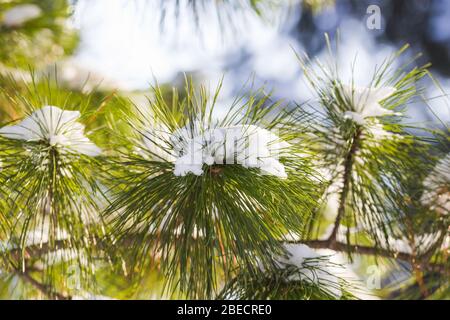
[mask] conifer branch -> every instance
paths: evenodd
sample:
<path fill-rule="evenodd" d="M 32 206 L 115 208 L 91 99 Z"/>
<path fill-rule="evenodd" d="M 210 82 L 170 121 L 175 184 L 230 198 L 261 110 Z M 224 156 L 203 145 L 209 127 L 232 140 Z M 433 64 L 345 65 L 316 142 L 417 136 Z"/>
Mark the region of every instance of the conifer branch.
<path fill-rule="evenodd" d="M 333 229 L 328 239 L 329 245 L 333 246 L 336 241 L 337 235 L 341 221 L 345 213 L 348 194 L 350 190 L 350 185 L 352 177 L 352 168 L 354 160 L 354 156 L 358 149 L 362 132 L 362 128 L 358 127 L 355 133 L 351 143 L 350 149 L 346 157 L 344 165 L 344 169 L 343 184 L 342 190 L 340 196 L 339 206 L 337 216 L 335 220 Z"/>
<path fill-rule="evenodd" d="M 52 287 L 53 286 L 46 285 L 40 282 L 34 278 L 29 274 L 27 270 L 22 271 L 15 267 L 14 268 L 15 273 L 20 277 L 20 278 L 34 287 L 50 299 L 63 300 L 71 300 L 71 296 L 67 296 L 61 293 L 55 291 Z"/>
<path fill-rule="evenodd" d="M 330 249 L 335 251 L 351 253 L 363 255 L 367 255 L 380 256 L 388 258 L 398 259 L 409 262 L 415 257 L 411 254 L 406 252 L 395 252 L 384 249 L 371 246 L 361 245 L 356 245 L 348 244 L 343 242 L 337 241 L 330 243 L 328 239 L 326 240 L 315 240 L 293 241 L 288 241 L 285 243 L 294 244 L 305 244 L 312 248 L 319 249 Z M 425 262 L 429 261 L 431 255 L 432 255 L 435 248 L 433 247 L 427 251 L 422 254 L 414 258 Z"/>
<path fill-rule="evenodd" d="M 302 243 L 307 245 L 312 248 L 319 249 L 330 249 L 335 251 L 366 255 L 380 256 L 389 258 L 393 258 L 402 260 L 406 261 L 410 261 L 412 256 L 408 253 L 404 252 L 392 252 L 388 250 L 374 247 L 370 246 L 360 245 L 353 245 L 338 241 L 331 242 L 327 239 L 328 240 L 315 240 L 297 241 L 287 242 L 290 243 Z"/>

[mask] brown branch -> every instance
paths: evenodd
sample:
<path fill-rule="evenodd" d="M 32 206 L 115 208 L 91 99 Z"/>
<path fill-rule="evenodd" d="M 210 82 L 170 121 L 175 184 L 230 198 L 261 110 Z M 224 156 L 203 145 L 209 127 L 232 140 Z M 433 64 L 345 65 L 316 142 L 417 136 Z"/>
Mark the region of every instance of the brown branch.
<path fill-rule="evenodd" d="M 360 139 L 362 133 L 362 129 L 358 128 L 353 137 L 350 149 L 345 159 L 344 166 L 343 186 L 340 195 L 339 206 L 337 216 L 335 220 L 333 229 L 327 241 L 328 241 L 331 246 L 337 241 L 337 235 L 341 221 L 345 213 L 346 207 L 346 202 L 350 188 L 350 184 L 352 173 L 352 169 L 355 155 L 359 147 Z"/>
<path fill-rule="evenodd" d="M 348 252 L 356 254 L 365 255 L 375 255 L 391 258 L 397 259 L 404 260 L 409 262 L 412 256 L 408 253 L 402 252 L 392 252 L 388 250 L 369 246 L 357 245 L 350 245 L 342 242 L 336 241 L 330 243 L 329 240 L 308 240 L 304 241 L 297 241 L 287 242 L 293 244 L 302 243 L 307 245 L 312 248 L 319 249 L 329 249 L 342 252 Z"/>
<path fill-rule="evenodd" d="M 57 250 L 65 247 L 65 244 L 68 242 L 65 240 L 56 240 L 51 244 L 47 242 L 40 244 L 34 244 L 26 246 L 23 250 L 23 257 L 27 258 L 35 256 L 39 256 L 47 253 L 53 250 Z M 22 258 L 22 248 L 14 248 L 9 250 L 9 254 L 13 259 L 17 260 Z"/>
<path fill-rule="evenodd" d="M 296 244 L 305 244 L 314 249 L 330 249 L 336 251 L 364 255 L 378 256 L 395 259 L 399 259 L 404 261 L 411 262 L 413 257 L 412 254 L 405 252 L 393 252 L 386 249 L 378 248 L 370 246 L 358 245 L 353 245 L 337 241 L 331 243 L 327 240 L 307 240 L 303 241 L 288 241 L 285 243 Z M 427 264 L 423 267 L 430 271 L 434 271 L 442 273 L 448 272 L 448 268 L 446 268 L 442 265 L 438 264 L 432 264 L 428 263 L 431 255 L 435 248 L 431 247 L 429 250 L 420 255 L 415 257 L 416 260 Z"/>
<path fill-rule="evenodd" d="M 16 274 L 22 279 L 33 286 L 45 295 L 50 299 L 63 300 L 69 300 L 72 298 L 71 297 L 57 292 L 53 290 L 50 286 L 43 284 L 35 279 L 26 271 L 22 272 L 22 271 L 15 267 L 13 267 Z"/>
<path fill-rule="evenodd" d="M 420 260 L 417 256 L 417 252 L 415 244 L 416 240 L 413 230 L 412 222 L 408 216 L 406 218 L 406 223 L 409 235 L 408 236 L 409 244 L 412 250 L 411 255 L 410 263 L 411 263 L 413 269 L 413 273 L 416 279 L 422 298 L 426 298 L 429 295 L 428 290 L 424 281 L 422 269 L 422 264 Z"/>

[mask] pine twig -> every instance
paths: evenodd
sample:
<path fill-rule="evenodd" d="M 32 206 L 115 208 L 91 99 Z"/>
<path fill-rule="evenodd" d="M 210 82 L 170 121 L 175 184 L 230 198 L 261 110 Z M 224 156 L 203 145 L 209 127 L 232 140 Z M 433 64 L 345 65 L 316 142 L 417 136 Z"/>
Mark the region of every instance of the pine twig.
<path fill-rule="evenodd" d="M 346 207 L 346 201 L 349 191 L 353 165 L 355 153 L 357 152 L 359 145 L 360 141 L 360 137 L 362 133 L 362 129 L 358 128 L 353 137 L 350 149 L 347 155 L 345 161 L 344 166 L 343 187 L 340 196 L 339 206 L 337 216 L 335 220 L 333 229 L 328 239 L 329 246 L 334 246 L 337 240 L 337 235 L 341 221 L 345 213 Z"/>
<path fill-rule="evenodd" d="M 327 239 L 328 240 L 309 240 L 296 242 L 296 241 L 288 243 L 302 243 L 307 245 L 312 248 L 319 249 L 329 249 L 342 252 L 347 252 L 364 255 L 375 255 L 391 258 L 409 261 L 411 260 L 411 254 L 404 252 L 392 252 L 388 250 L 369 246 L 359 245 L 352 245 L 342 242 L 337 241 L 331 242 Z"/>
<path fill-rule="evenodd" d="M 412 230 L 412 225 L 410 219 L 407 218 L 406 223 L 407 221 L 407 226 L 409 230 L 409 236 L 410 244 L 412 251 L 410 262 L 412 266 L 414 275 L 416 279 L 421 294 L 423 298 L 426 298 L 429 294 L 423 278 L 422 265 L 421 261 L 417 258 L 417 253 L 415 245 L 416 242 L 414 234 Z"/>
<path fill-rule="evenodd" d="M 22 271 L 15 267 L 13 267 L 16 274 L 22 279 L 37 289 L 45 295 L 50 299 L 63 300 L 70 300 L 72 296 L 67 296 L 61 293 L 54 291 L 50 286 L 43 284 L 35 279 L 26 271 Z"/>
<path fill-rule="evenodd" d="M 319 249 L 330 249 L 336 251 L 342 252 L 346 252 L 363 255 L 367 255 L 380 256 L 388 258 L 398 259 L 410 262 L 413 258 L 412 254 L 405 252 L 394 252 L 384 249 L 370 246 L 358 245 L 353 245 L 342 242 L 336 241 L 331 244 L 328 239 L 326 240 L 315 240 L 293 241 L 288 241 L 285 243 L 294 244 L 305 244 L 312 248 Z M 430 249 L 422 254 L 415 257 L 417 261 L 418 260 L 425 262 L 430 259 L 431 252 L 433 248 Z"/>

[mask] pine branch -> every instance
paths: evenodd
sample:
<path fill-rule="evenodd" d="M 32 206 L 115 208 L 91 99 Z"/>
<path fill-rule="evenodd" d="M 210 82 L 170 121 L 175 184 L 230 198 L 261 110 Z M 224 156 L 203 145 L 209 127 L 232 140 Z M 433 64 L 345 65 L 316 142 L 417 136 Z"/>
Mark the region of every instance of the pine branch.
<path fill-rule="evenodd" d="M 29 274 L 28 271 L 22 271 L 15 267 L 13 267 L 16 274 L 23 280 L 30 284 L 41 292 L 45 295 L 50 299 L 63 300 L 71 300 L 71 296 L 67 296 L 61 293 L 54 291 L 54 289 L 50 286 L 44 284 L 38 281 Z"/>
<path fill-rule="evenodd" d="M 367 255 L 382 256 L 390 258 L 396 258 L 407 261 L 410 261 L 411 255 L 407 253 L 403 252 L 395 253 L 388 250 L 373 247 L 369 246 L 351 245 L 343 242 L 335 241 L 330 243 L 329 240 L 311 240 L 307 241 L 303 241 L 301 242 L 313 248 L 320 249 L 329 249 L 342 252 L 346 252 L 358 254 Z"/>
<path fill-rule="evenodd" d="M 305 150 L 294 144 L 284 144 L 290 151 L 283 149 L 279 160 L 274 161 L 283 172 L 267 174 L 260 170 L 260 164 L 270 158 L 270 150 L 264 155 L 254 154 L 258 163 L 251 166 L 246 164 L 253 155 L 245 150 L 250 142 L 246 137 L 254 130 L 273 135 L 278 140 L 288 142 L 296 132 L 284 125 L 289 114 L 279 111 L 280 103 L 271 101 L 260 89 L 246 97 L 239 97 L 230 105 L 228 113 L 221 119 L 214 120 L 216 102 L 221 87 L 220 83 L 212 96 L 204 86 L 195 90 L 191 81 L 187 79 L 184 97 L 180 96 L 174 90 L 172 104 L 168 104 L 160 88 L 156 87 L 150 117 L 140 108 L 127 118 L 134 133 L 126 145 L 135 147 L 139 152 L 118 158 L 119 166 L 111 169 L 119 175 L 112 182 L 112 200 L 105 212 L 105 218 L 110 219 L 116 238 L 120 240 L 139 231 L 143 235 L 134 238 L 134 245 L 129 254 L 138 270 L 144 270 L 150 256 L 156 252 L 161 255 L 160 265 L 167 279 L 168 288 L 177 286 L 191 297 L 211 297 L 219 286 L 218 273 L 226 281 L 238 266 L 248 269 L 271 263 L 273 254 L 282 254 L 281 241 L 289 230 L 300 235 L 305 228 L 304 222 L 315 207 L 320 187 L 313 178 L 313 171 L 308 158 L 293 156 Z M 201 158 L 200 164 L 189 158 L 194 155 Z M 241 149 L 233 151 L 232 145 Z M 242 138 L 234 134 L 241 132 Z M 263 170 L 273 170 L 269 166 Z"/>
<path fill-rule="evenodd" d="M 226 283 L 222 291 L 219 295 L 219 299 L 246 299 L 259 300 L 263 299 L 278 300 L 308 300 L 312 299 L 317 300 L 350 300 L 356 298 L 352 292 L 356 292 L 359 286 L 348 281 L 345 276 L 340 276 L 335 273 L 335 268 L 339 268 L 342 266 L 331 262 L 329 256 L 317 256 L 312 249 L 308 248 L 304 245 L 301 245 L 300 253 L 296 250 L 286 249 L 290 256 L 289 258 L 279 257 L 274 259 L 274 263 L 270 269 L 256 270 L 256 272 L 248 272 L 248 270 L 242 270 L 228 283 Z"/>
<path fill-rule="evenodd" d="M 415 242 L 416 244 L 416 239 L 414 233 L 412 230 L 412 223 L 410 218 L 406 216 L 406 222 L 407 228 L 409 232 L 408 239 L 409 240 L 411 249 L 412 249 L 410 262 L 413 270 L 413 273 L 419 288 L 421 296 L 424 298 L 428 296 L 429 294 L 428 290 L 425 284 L 422 269 L 422 265 L 417 256 L 417 252 Z"/>
<path fill-rule="evenodd" d="M 12 259 L 20 259 L 23 255 L 25 258 L 30 257 L 38 257 L 53 251 L 64 248 L 64 245 L 68 242 L 65 240 L 56 240 L 52 243 L 46 242 L 45 243 L 29 245 L 23 248 L 14 248 L 8 251 L 5 255 L 9 255 Z"/>
<path fill-rule="evenodd" d="M 330 246 L 333 246 L 336 241 L 337 235 L 342 218 L 344 216 L 347 204 L 347 199 L 350 189 L 350 185 L 352 177 L 352 169 L 354 158 L 359 146 L 362 130 L 359 126 L 355 133 L 348 153 L 345 160 L 344 166 L 343 187 L 340 196 L 340 202 L 336 219 L 335 220 L 333 229 L 327 241 L 328 241 Z"/>
<path fill-rule="evenodd" d="M 385 249 L 362 245 L 353 245 L 338 241 L 331 242 L 327 239 L 328 240 L 315 240 L 293 241 L 288 241 L 285 243 L 296 244 L 305 244 L 312 248 L 319 249 L 330 249 L 335 251 L 351 253 L 365 255 L 382 256 L 382 257 L 398 259 L 410 262 L 414 256 L 412 254 L 404 252 L 393 252 Z M 417 257 L 415 257 L 424 261 L 429 260 L 430 256 L 430 251 L 432 255 L 432 249 Z"/>
<path fill-rule="evenodd" d="M 349 245 L 343 242 L 336 241 L 332 243 L 327 240 L 306 240 L 304 241 L 284 241 L 285 243 L 294 244 L 305 244 L 312 248 L 319 249 L 329 249 L 342 252 L 348 252 L 365 255 L 376 255 L 390 258 L 394 258 L 406 261 L 411 261 L 412 255 L 405 252 L 392 252 L 388 250 L 368 246 L 356 245 Z M 23 249 L 25 255 L 32 256 L 40 256 L 55 250 L 60 246 L 63 246 L 65 242 L 64 240 L 55 241 L 54 247 L 49 243 L 36 244 L 27 246 Z M 9 254 L 13 257 L 18 257 L 21 255 L 22 249 L 16 248 L 9 251 Z M 428 259 L 429 255 L 428 251 L 419 257 Z M 133 240 L 131 238 L 125 243 L 131 244 Z M 102 243 L 96 243 L 101 247 Z"/>
<path fill-rule="evenodd" d="M 21 264 L 27 260 L 37 260 L 42 263 L 42 285 L 56 287 L 66 279 L 59 277 L 61 271 L 76 265 L 79 270 L 80 285 L 91 289 L 96 285 L 94 276 L 95 237 L 104 234 L 105 230 L 99 213 L 103 200 L 99 180 L 94 175 L 92 169 L 101 169 L 100 160 L 93 158 L 100 155 L 101 149 L 84 136 L 85 126 L 81 122 L 93 108 L 89 95 L 78 95 L 62 90 L 51 79 L 22 87 L 14 86 L 11 92 L 0 92 L 15 105 L 21 106 L 25 114 L 19 123 L 2 127 L 3 130 L 14 130 L 24 122 L 33 123 L 36 128 L 29 128 L 25 125 L 21 126 L 22 132 L 35 135 L 33 139 L 20 139 L 20 134 L 16 137 L 2 138 L 0 145 L 3 166 L 2 170 L 7 207 L 1 214 L 8 223 L 5 227 L 5 237 L 14 248 L 8 255 L 17 263 L 19 271 L 27 268 Z M 72 151 L 66 148 L 61 141 L 52 143 L 52 137 L 71 140 Z M 75 106 L 81 111 L 68 111 Z M 26 247 L 31 243 L 36 243 L 36 246 Z"/>

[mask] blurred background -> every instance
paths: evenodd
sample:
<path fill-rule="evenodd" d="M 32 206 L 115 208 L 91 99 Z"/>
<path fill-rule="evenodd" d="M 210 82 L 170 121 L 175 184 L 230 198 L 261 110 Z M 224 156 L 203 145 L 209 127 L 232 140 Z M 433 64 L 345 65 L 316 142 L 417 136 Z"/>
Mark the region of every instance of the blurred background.
<path fill-rule="evenodd" d="M 421 65 L 430 62 L 435 81 L 429 79 L 425 82 L 428 105 L 418 101 L 410 105 L 408 122 L 434 128 L 450 122 L 450 107 L 447 99 L 440 99 L 450 91 L 450 0 L 297 0 L 38 0 L 0 0 L 0 85 L 6 91 L 13 85 L 18 87 L 47 76 L 57 78 L 60 88 L 82 96 L 93 91 L 93 100 L 104 101 L 113 94 L 131 98 L 135 103 L 145 105 L 148 87 L 157 83 L 167 87 L 184 87 L 184 74 L 192 75 L 194 80 L 212 88 L 224 77 L 219 103 L 223 108 L 241 92 L 244 84 L 251 82 L 254 87 L 264 86 L 276 98 L 292 104 L 309 101 L 313 94 L 306 84 L 295 53 L 306 53 L 313 58 L 325 59 L 328 54 L 324 36 L 327 32 L 333 38 L 340 34 L 338 59 L 343 80 L 354 76 L 357 85 L 369 85 L 374 67 L 407 43 L 413 48 L 396 63 L 406 63 L 418 54 L 423 54 L 414 62 Z M 158 287 L 162 281 L 157 274 L 149 274 L 142 291 L 129 296 L 123 279 L 105 274 L 103 281 L 120 290 L 111 295 L 119 298 L 140 297 L 150 298 L 156 292 L 149 289 Z M 19 118 L 21 113 L 10 101 L 0 98 L 0 126 Z M 0 296 L 12 297 L 24 291 L 10 289 L 22 285 L 18 279 L 3 279 L 0 283 Z M 392 285 L 406 277 L 404 270 L 399 266 L 383 276 L 383 284 Z M 380 23 L 373 25 L 373 14 L 379 14 Z M 361 267 L 360 261 L 354 261 L 354 271 Z M 371 274 L 357 274 L 363 278 Z"/>
<path fill-rule="evenodd" d="M 139 93 L 156 82 L 173 86 L 182 86 L 183 73 L 192 74 L 197 81 L 214 86 L 224 74 L 224 87 L 221 98 L 225 105 L 250 79 L 258 86 L 263 84 L 277 98 L 289 101 L 303 102 L 311 98 L 311 91 L 306 87 L 295 53 L 306 53 L 314 58 L 323 58 L 327 55 L 323 33 L 329 33 L 332 39 L 338 31 L 341 36 L 339 61 L 344 79 L 352 74 L 351 65 L 356 60 L 354 75 L 360 85 L 368 84 L 374 67 L 389 55 L 408 43 L 412 48 L 403 59 L 410 59 L 414 54 L 423 53 L 417 64 L 431 62 L 434 75 L 447 93 L 450 86 L 450 0 L 398 0 L 394 1 L 358 0 L 255 0 L 251 1 L 243 0 L 71 0 L 66 8 L 63 1 L 35 1 L 52 22 L 39 22 L 43 17 L 22 22 L 14 28 L 17 34 L 23 29 L 40 28 L 44 29 L 33 33 L 32 39 L 25 38 L 20 41 L 31 41 L 23 49 L 38 52 L 19 59 L 6 39 L 1 40 L 4 59 L 0 66 L 10 68 L 28 69 L 30 64 L 34 67 L 53 69 L 57 67 L 61 83 L 72 89 L 90 90 L 94 87 L 98 90 L 116 90 L 129 93 L 139 99 Z M 436 122 L 433 113 L 444 121 L 450 121 L 450 107 L 441 105 L 446 100 L 433 98 L 443 94 L 430 80 L 428 94 L 431 109 L 422 105 L 410 107 L 411 122 Z M 379 9 L 380 23 L 374 28 L 369 26 L 374 4 Z M 33 1 L 17 1 L 1 0 L 3 11 L 13 7 L 14 3 L 33 3 Z M 42 46 L 50 32 L 54 33 L 50 50 Z M 4 31 L 8 28 L 3 24 Z"/>
<path fill-rule="evenodd" d="M 365 85 L 370 81 L 374 67 L 390 54 L 408 43 L 413 48 L 404 59 L 410 59 L 412 55 L 423 53 L 422 57 L 417 60 L 417 64 L 432 63 L 432 70 L 446 92 L 450 92 L 450 79 L 450 0 L 378 1 L 373 0 L 301 1 L 261 1 L 261 11 L 257 12 L 244 1 L 197 1 L 197 6 L 193 8 L 192 1 L 123 1 L 81 0 L 74 2 L 73 26 L 79 31 L 80 41 L 73 59 L 74 64 L 104 79 L 104 84 L 127 90 L 140 90 L 155 82 L 179 85 L 185 72 L 194 74 L 199 81 L 215 83 L 225 74 L 222 99 L 226 101 L 238 92 L 245 81 L 254 76 L 256 85 L 265 85 L 277 98 L 301 102 L 311 98 L 309 89 L 305 85 L 295 53 L 305 52 L 312 57 L 323 58 L 327 55 L 323 33 L 329 33 L 332 38 L 339 31 L 341 36 L 339 61 L 342 67 L 342 76 L 347 79 L 351 74 L 351 65 L 356 58 L 354 75 L 361 85 Z M 429 90 L 430 104 L 436 114 L 444 121 L 450 121 L 450 108 L 442 106 L 442 99 L 435 103 L 432 98 L 443 94 L 436 88 Z M 421 121 L 433 121 L 432 112 L 422 105 L 411 109 L 412 122 Z M 368 8 L 372 5 L 377 5 L 381 14 L 379 29 L 368 29 L 368 21 L 372 12 Z"/>

